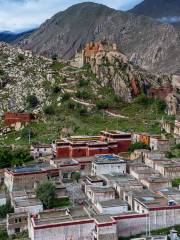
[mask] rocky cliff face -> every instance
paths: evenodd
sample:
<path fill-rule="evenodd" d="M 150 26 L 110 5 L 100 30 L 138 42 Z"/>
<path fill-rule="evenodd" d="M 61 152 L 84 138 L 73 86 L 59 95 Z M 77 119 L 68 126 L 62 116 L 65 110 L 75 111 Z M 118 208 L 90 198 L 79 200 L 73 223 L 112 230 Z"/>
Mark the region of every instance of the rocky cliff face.
<path fill-rule="evenodd" d="M 87 42 L 101 40 L 105 37 L 108 41 L 117 43 L 119 47 L 129 59 L 143 68 L 151 72 L 178 73 L 180 68 L 180 38 L 179 33 L 173 26 L 162 24 L 150 18 L 114 10 L 105 6 L 93 3 L 82 3 L 71 7 L 65 11 L 57 14 L 47 21 L 36 31 L 27 38 L 19 42 L 19 45 L 25 49 L 31 49 L 33 52 L 51 57 L 56 54 L 61 58 L 69 59 L 74 56 L 76 50 L 82 49 Z"/>
<path fill-rule="evenodd" d="M 118 96 L 120 96 L 124 101 L 129 102 L 135 97 L 142 93 L 147 93 L 148 90 L 153 87 L 156 88 L 160 87 L 164 85 L 169 85 L 171 82 L 171 76 L 154 75 L 142 70 L 128 61 L 128 58 L 124 54 L 114 51 L 110 52 L 102 52 L 98 53 L 94 59 L 92 59 L 90 63 L 92 71 L 96 74 L 97 78 L 101 80 L 104 85 L 111 85 Z"/>

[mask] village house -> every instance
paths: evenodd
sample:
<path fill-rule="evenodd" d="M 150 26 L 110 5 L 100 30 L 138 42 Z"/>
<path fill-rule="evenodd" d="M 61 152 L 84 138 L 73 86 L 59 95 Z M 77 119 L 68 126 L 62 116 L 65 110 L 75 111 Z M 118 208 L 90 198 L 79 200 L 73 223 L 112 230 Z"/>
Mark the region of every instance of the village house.
<path fill-rule="evenodd" d="M 106 155 L 101 154 L 103 155 L 96 155 L 93 161 L 92 162 L 92 169 L 91 174 L 94 175 L 99 175 L 111 173 L 126 173 L 126 161 L 118 156 L 116 155 L 108 155 L 104 154 Z"/>
<path fill-rule="evenodd" d="M 142 163 L 140 164 L 133 164 L 129 167 L 130 171 L 130 175 L 131 175 L 141 182 L 141 180 L 150 176 L 159 176 L 160 174 L 150 167 L 146 166 L 146 165 Z"/>
<path fill-rule="evenodd" d="M 170 187 L 172 186 L 171 181 L 170 179 L 160 176 L 151 176 L 141 179 L 141 183 L 149 189 L 149 190 L 154 191 L 160 188 L 165 188 Z"/>
<path fill-rule="evenodd" d="M 30 165 L 26 166 L 22 166 L 13 168 L 9 168 L 5 170 L 5 174 L 4 183 L 6 186 L 9 192 L 13 191 L 24 190 L 31 190 L 35 188 L 38 184 L 54 176 L 59 176 L 59 170 L 56 168 L 48 164 L 44 163 L 42 164 Z"/>
<path fill-rule="evenodd" d="M 74 160 L 75 160 L 79 163 L 80 167 L 81 176 L 86 176 L 90 174 L 92 165 L 92 160 L 94 159 L 94 155 L 93 157 L 88 157 L 74 158 Z"/>
<path fill-rule="evenodd" d="M 36 214 L 43 211 L 43 205 L 40 200 L 39 200 L 35 198 L 20 199 L 16 198 L 13 202 L 14 212 L 17 213 L 21 213 L 26 212 L 30 214 Z"/>
<path fill-rule="evenodd" d="M 29 220 L 28 230 L 29 234 L 29 238 L 32 240 L 36 240 L 40 239 L 47 240 L 52 239 L 56 240 L 61 239 L 71 239 L 75 240 L 84 239 L 88 239 L 92 240 L 97 239 L 106 239 L 117 240 L 117 228 L 116 221 L 108 215 L 98 215 L 91 217 L 89 213 L 83 208 L 72 208 L 68 209 L 62 209 L 46 211 L 40 213 L 36 216 L 31 216 Z"/>
<path fill-rule="evenodd" d="M 171 144 L 170 140 L 166 140 L 158 138 L 151 137 L 150 140 L 150 146 L 151 150 L 166 152 L 166 151 L 170 151 Z"/>
<path fill-rule="evenodd" d="M 72 180 L 73 176 L 76 172 L 80 172 L 80 166 L 79 162 L 73 159 L 54 159 L 56 160 L 52 159 L 54 160 L 50 160 L 50 164 L 57 168 L 58 170 L 59 168 L 59 175 L 62 180 Z"/>
<path fill-rule="evenodd" d="M 30 198 L 36 198 L 36 195 L 35 190 L 18 190 L 20 191 L 15 191 L 9 192 L 9 194 L 11 201 L 11 205 L 13 206 L 14 201 L 19 200 L 24 200 Z"/>
<path fill-rule="evenodd" d="M 11 236 L 15 234 L 21 233 L 27 230 L 28 228 L 28 214 L 27 212 L 23 212 L 21 213 L 11 213 L 7 214 L 7 223 L 6 228 L 8 236 Z"/>
<path fill-rule="evenodd" d="M 30 151 L 31 157 L 32 155 L 34 159 L 42 157 L 51 156 L 52 154 L 52 145 L 50 144 L 34 144 L 32 145 L 31 146 Z"/>
<path fill-rule="evenodd" d="M 168 160 L 170 161 L 165 161 L 157 162 L 155 165 L 155 170 L 162 174 L 162 175 L 171 179 L 179 178 L 180 176 L 180 163 L 177 162 L 172 160 Z"/>
<path fill-rule="evenodd" d="M 91 200 L 92 203 L 95 204 L 102 201 L 115 199 L 115 192 L 114 188 L 107 186 L 98 186 L 100 187 L 94 186 L 88 186 L 86 192 L 88 199 Z"/>
<path fill-rule="evenodd" d="M 95 205 L 100 214 L 107 214 L 114 215 L 116 214 L 128 212 L 128 206 L 127 202 L 124 201 L 120 199 L 112 199 L 114 200 L 110 199 L 112 200 L 108 200 L 97 202 L 96 205 Z"/>
<path fill-rule="evenodd" d="M 131 209 L 132 210 L 139 213 L 147 213 L 149 208 L 148 206 L 150 203 L 152 208 L 153 206 L 154 203 L 158 208 L 159 200 L 165 205 L 163 206 L 168 206 L 168 202 L 167 199 L 166 199 L 160 195 L 153 192 L 149 190 L 144 190 L 142 191 L 136 190 L 132 191 L 125 191 L 124 194 L 123 199 L 128 202 L 129 205 Z"/>
<path fill-rule="evenodd" d="M 104 185 L 104 182 L 102 178 L 98 176 L 94 175 L 89 175 L 84 178 L 86 179 L 83 179 L 82 186 L 83 192 L 84 190 L 85 194 L 87 194 L 87 190 L 89 186 L 99 187 Z"/>
<path fill-rule="evenodd" d="M 116 173 L 112 174 L 105 174 L 100 176 L 105 180 L 106 185 L 111 186 L 115 189 L 116 193 L 117 194 L 119 198 L 123 199 L 123 193 L 124 191 L 137 190 L 143 190 L 143 185 L 132 176 L 126 173 L 127 174 L 123 174 L 121 173 L 119 174 Z"/>
<path fill-rule="evenodd" d="M 146 165 L 154 169 L 156 169 L 156 163 L 161 162 L 167 161 L 167 162 L 171 159 L 169 159 L 165 157 L 164 157 L 160 158 L 162 157 L 156 158 L 156 156 L 150 157 L 152 156 L 148 157 L 150 156 L 146 157 L 144 161 Z"/>

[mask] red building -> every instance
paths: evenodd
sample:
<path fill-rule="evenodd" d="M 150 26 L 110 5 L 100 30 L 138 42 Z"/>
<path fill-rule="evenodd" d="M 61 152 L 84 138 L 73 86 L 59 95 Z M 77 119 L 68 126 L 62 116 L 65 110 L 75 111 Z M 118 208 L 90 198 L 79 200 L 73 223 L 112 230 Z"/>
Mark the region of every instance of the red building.
<path fill-rule="evenodd" d="M 93 156 L 97 154 L 117 154 L 123 152 L 127 152 L 132 141 L 131 140 L 131 134 L 118 131 L 103 131 L 100 136 L 88 136 L 72 137 L 64 139 L 59 140 L 61 141 L 56 141 L 53 145 L 54 158 L 68 158 L 89 157 Z"/>
<path fill-rule="evenodd" d="M 5 125 L 9 126 L 18 123 L 16 122 L 20 122 L 27 123 L 33 120 L 34 118 L 33 114 L 29 113 L 18 113 L 10 112 L 6 112 L 4 115 L 4 119 Z"/>
<path fill-rule="evenodd" d="M 173 87 L 170 85 L 166 85 L 168 86 L 165 86 L 157 88 L 151 88 L 148 92 L 148 94 L 150 97 L 163 99 L 164 100 L 169 94 L 173 92 Z"/>

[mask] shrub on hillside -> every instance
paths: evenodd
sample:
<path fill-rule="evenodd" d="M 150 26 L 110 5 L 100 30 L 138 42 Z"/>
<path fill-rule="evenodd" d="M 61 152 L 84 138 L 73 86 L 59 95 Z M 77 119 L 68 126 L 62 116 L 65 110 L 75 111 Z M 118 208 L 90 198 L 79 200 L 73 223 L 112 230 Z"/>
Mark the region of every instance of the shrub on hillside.
<path fill-rule="evenodd" d="M 25 56 L 22 54 L 18 54 L 18 58 L 17 56 L 18 61 L 24 61 L 25 60 Z"/>
<path fill-rule="evenodd" d="M 142 94 L 136 98 L 135 102 L 136 102 L 141 105 L 151 105 L 153 103 L 153 99 L 151 98 L 150 98 L 144 94 Z"/>
<path fill-rule="evenodd" d="M 104 109 L 108 109 L 109 105 L 109 103 L 105 100 L 99 100 L 96 104 L 97 109 L 99 110 Z"/>
<path fill-rule="evenodd" d="M 77 91 L 76 96 L 77 98 L 84 99 L 86 100 L 90 98 L 90 96 L 88 92 L 83 90 L 79 91 L 81 90 Z"/>
<path fill-rule="evenodd" d="M 56 86 L 53 87 L 53 93 L 57 94 L 58 93 L 62 90 L 61 89 L 60 87 L 56 85 Z"/>
<path fill-rule="evenodd" d="M 87 108 L 83 107 L 82 106 L 79 110 L 79 114 L 82 115 L 84 115 L 88 113 Z"/>
<path fill-rule="evenodd" d="M 44 109 L 43 109 L 45 114 L 48 115 L 54 115 L 55 113 L 55 109 L 53 105 L 47 105 L 49 106 L 45 106 Z"/>
<path fill-rule="evenodd" d="M 166 109 L 166 104 L 164 100 L 158 99 L 159 100 L 155 100 L 158 110 L 163 111 Z"/>
<path fill-rule="evenodd" d="M 69 93 L 64 93 L 62 97 L 62 100 L 63 102 L 69 100 L 71 96 Z"/>
<path fill-rule="evenodd" d="M 37 98 L 36 95 L 29 95 L 27 98 L 27 103 L 29 108 L 33 108 L 38 107 L 36 106 L 40 103 L 39 102 Z"/>

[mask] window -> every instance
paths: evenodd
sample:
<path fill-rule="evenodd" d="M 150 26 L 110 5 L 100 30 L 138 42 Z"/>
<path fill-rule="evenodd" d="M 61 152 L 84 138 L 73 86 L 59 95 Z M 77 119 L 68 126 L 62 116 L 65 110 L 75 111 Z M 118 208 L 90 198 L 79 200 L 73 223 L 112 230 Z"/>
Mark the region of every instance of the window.
<path fill-rule="evenodd" d="M 85 165 L 81 165 L 81 170 L 84 170 L 85 169 Z"/>
<path fill-rule="evenodd" d="M 15 233 L 20 233 L 20 228 L 15 228 Z"/>
<path fill-rule="evenodd" d="M 21 218 L 19 218 L 19 222 L 21 222 Z"/>
<path fill-rule="evenodd" d="M 18 223 L 18 219 L 16 217 L 15 222 L 16 223 Z"/>

